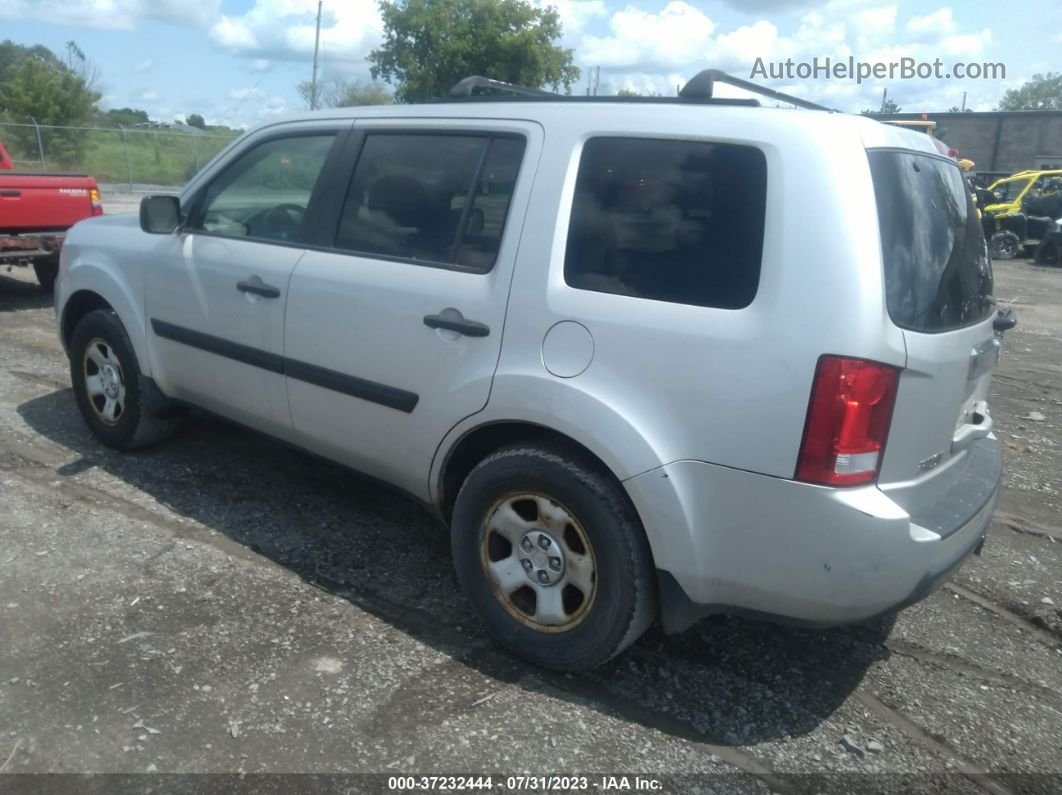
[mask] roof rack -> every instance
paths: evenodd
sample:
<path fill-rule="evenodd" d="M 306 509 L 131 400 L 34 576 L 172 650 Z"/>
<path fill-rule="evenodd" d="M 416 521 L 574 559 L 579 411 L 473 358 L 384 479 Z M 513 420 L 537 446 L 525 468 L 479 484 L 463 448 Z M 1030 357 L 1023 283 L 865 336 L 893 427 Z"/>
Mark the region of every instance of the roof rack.
<path fill-rule="evenodd" d="M 832 112 L 833 109 L 759 85 L 753 82 L 734 77 L 718 69 L 705 69 L 698 73 L 686 83 L 679 93 L 680 98 L 708 100 L 713 98 L 714 88 L 715 83 L 725 83 L 773 99 L 807 109 Z"/>
<path fill-rule="evenodd" d="M 481 76 L 469 76 L 458 82 L 449 92 L 449 97 L 453 98 L 470 97 L 474 96 L 475 90 L 488 88 L 511 93 L 518 96 L 559 98 L 560 95 L 545 90 L 527 87 L 496 80 Z"/>
<path fill-rule="evenodd" d="M 526 87 L 481 76 L 469 76 L 458 82 L 441 101 L 498 101 L 531 100 L 590 102 L 640 102 L 687 103 L 756 106 L 761 105 L 757 100 L 749 98 L 721 98 L 713 96 L 715 83 L 725 83 L 773 99 L 807 109 L 833 112 L 833 109 L 737 78 L 717 69 L 706 69 L 698 73 L 684 85 L 676 97 L 631 97 L 563 95 L 541 89 Z M 475 93 L 483 89 L 493 89 L 496 93 Z"/>

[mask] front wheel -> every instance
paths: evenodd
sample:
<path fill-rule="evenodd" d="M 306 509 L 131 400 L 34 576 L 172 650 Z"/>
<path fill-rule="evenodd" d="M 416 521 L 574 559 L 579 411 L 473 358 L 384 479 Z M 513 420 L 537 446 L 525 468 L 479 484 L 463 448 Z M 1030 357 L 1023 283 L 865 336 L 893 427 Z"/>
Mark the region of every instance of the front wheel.
<path fill-rule="evenodd" d="M 78 407 L 85 421 L 95 436 L 107 446 L 123 450 L 146 446 L 160 441 L 171 434 L 175 427 L 175 420 L 155 415 L 147 404 L 147 386 L 141 373 L 135 353 L 124 327 L 114 312 L 108 309 L 92 311 L 79 321 L 73 333 L 70 346 L 71 379 Z"/>
<path fill-rule="evenodd" d="M 505 649 L 537 665 L 560 670 L 584 670 L 603 664 L 636 640 L 650 624 L 656 613 L 655 575 L 650 549 L 638 518 L 621 486 L 592 462 L 572 451 L 533 446 L 512 446 L 494 452 L 472 470 L 457 496 L 452 523 L 452 549 L 459 582 L 495 641 Z"/>

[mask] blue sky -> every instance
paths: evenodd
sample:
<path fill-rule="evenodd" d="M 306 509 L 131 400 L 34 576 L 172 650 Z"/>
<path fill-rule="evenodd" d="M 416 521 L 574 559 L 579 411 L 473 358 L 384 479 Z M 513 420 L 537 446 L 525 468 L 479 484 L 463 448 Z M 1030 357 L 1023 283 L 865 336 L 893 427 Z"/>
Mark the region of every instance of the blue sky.
<path fill-rule="evenodd" d="M 853 80 L 824 79 L 764 81 L 773 86 L 850 112 L 879 104 L 883 87 L 906 110 L 941 110 L 961 104 L 964 90 L 970 109 L 991 109 L 1006 88 L 1017 86 L 1034 73 L 1062 69 L 1062 18 L 1056 2 L 1033 0 L 1007 6 L 998 2 L 835 0 L 826 3 L 776 0 L 697 2 L 693 0 L 534 0 L 556 6 L 564 24 L 564 45 L 572 48 L 583 73 L 600 66 L 600 93 L 610 93 L 622 87 L 669 92 L 698 70 L 712 65 L 747 79 L 756 61 L 809 61 L 815 57 L 886 63 L 908 57 L 923 61 L 1004 63 L 1007 78 L 988 80 L 870 80 L 860 85 Z M 304 109 L 294 85 L 310 77 L 317 0 L 0 0 L 0 36 L 25 44 L 44 44 L 62 55 L 66 41 L 74 39 L 97 68 L 104 107 L 140 107 L 162 121 L 200 112 L 209 122 L 245 126 Z M 367 79 L 366 55 L 379 41 L 381 28 L 375 0 L 325 0 L 321 58 L 324 78 Z"/>

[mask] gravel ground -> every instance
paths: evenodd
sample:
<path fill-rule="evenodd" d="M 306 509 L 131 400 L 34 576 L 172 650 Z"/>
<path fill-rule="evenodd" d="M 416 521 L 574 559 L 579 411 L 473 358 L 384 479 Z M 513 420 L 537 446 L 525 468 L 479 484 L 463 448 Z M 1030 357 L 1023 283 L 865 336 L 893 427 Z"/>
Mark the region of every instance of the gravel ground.
<path fill-rule="evenodd" d="M 1062 787 L 1062 529 L 1059 516 L 1062 360 L 1062 273 L 1014 262 L 997 264 L 997 296 L 1017 309 L 1021 325 L 1009 335 L 993 392 L 994 412 L 1007 457 L 1005 488 L 983 557 L 969 561 L 943 591 L 880 625 L 814 632 L 725 617 L 708 619 L 679 637 L 664 637 L 656 628 L 620 658 L 590 675 L 564 676 L 527 667 L 491 647 L 457 589 L 444 532 L 417 504 L 360 477 L 219 421 L 193 415 L 175 439 L 156 449 L 124 456 L 95 444 L 76 412 L 49 301 L 23 269 L 0 275 L 0 769 L 0 791 L 44 792 L 38 773 L 156 774 L 175 791 L 186 780 L 164 774 L 250 774 L 249 778 L 213 779 L 223 791 L 358 791 L 386 791 L 388 774 L 495 774 L 495 790 L 507 774 L 592 774 L 587 789 L 604 791 L 603 775 L 640 775 L 656 781 L 664 792 L 954 791 L 979 793 L 1058 792 Z M 264 773 L 377 774 L 383 778 L 326 779 L 254 777 Z M 84 778 L 47 779 L 88 792 Z M 118 778 L 97 791 L 118 792 Z"/>

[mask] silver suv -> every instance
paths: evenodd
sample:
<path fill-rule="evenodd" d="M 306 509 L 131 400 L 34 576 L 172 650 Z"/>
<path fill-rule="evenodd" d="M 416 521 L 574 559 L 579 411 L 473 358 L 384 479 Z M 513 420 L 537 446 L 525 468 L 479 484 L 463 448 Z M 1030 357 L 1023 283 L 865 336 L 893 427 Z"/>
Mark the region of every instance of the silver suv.
<path fill-rule="evenodd" d="M 985 398 L 1009 317 L 996 314 L 984 239 L 957 163 L 939 155 L 928 136 L 839 113 L 759 107 L 755 101 L 711 99 L 711 80 L 695 79 L 682 97 L 648 100 L 542 96 L 460 97 L 433 104 L 325 111 L 261 127 L 239 138 L 175 196 L 148 196 L 136 216 L 106 216 L 76 225 L 63 248 L 55 306 L 80 412 L 100 442 L 123 450 L 157 442 L 172 432 L 180 408 L 197 406 L 388 482 L 431 504 L 450 531 L 457 578 L 496 642 L 530 661 L 559 669 L 592 668 L 622 651 L 659 616 L 666 631 L 679 631 L 709 612 L 742 613 L 818 625 L 861 621 L 924 598 L 983 541 L 1000 487 L 1001 453 Z"/>

